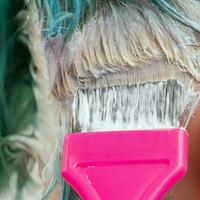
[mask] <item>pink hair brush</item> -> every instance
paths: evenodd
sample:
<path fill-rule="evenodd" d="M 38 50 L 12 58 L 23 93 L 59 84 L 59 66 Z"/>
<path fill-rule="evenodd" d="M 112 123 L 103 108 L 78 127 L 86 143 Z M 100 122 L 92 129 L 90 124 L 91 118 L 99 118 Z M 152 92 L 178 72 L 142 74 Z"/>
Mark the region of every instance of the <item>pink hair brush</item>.
<path fill-rule="evenodd" d="M 179 179 L 185 175 L 187 168 L 188 142 L 188 135 L 185 129 L 181 128 L 173 128 L 169 129 L 141 130 L 96 132 L 77 133 L 66 135 L 64 142 L 62 169 L 62 176 L 73 188 L 78 193 L 82 200 L 160 200 L 164 195 Z"/>

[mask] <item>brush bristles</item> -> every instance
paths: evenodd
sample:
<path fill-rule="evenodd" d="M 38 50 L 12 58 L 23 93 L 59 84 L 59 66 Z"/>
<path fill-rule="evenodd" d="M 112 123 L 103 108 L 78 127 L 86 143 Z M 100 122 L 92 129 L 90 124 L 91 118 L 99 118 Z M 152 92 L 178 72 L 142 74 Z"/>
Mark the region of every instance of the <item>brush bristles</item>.
<path fill-rule="evenodd" d="M 122 130 L 163 128 L 180 127 L 186 127 L 191 115 L 194 111 L 192 107 L 197 105 L 196 99 L 199 99 L 200 95 L 184 88 L 175 80 L 168 81 L 164 81 L 151 83 L 137 84 L 129 86 L 118 86 L 94 89 L 90 89 L 78 90 L 75 96 L 73 107 L 73 126 L 75 132 L 80 131 L 86 132 L 89 131 L 116 130 Z M 186 107 L 189 107 L 189 111 L 185 112 Z"/>

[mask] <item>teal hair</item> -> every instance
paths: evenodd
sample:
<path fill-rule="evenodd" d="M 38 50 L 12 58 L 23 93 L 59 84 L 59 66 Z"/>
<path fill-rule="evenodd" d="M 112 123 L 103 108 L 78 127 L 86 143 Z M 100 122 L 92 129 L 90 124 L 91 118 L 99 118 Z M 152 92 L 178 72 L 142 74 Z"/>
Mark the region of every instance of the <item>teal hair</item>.
<path fill-rule="evenodd" d="M 2 139 L 6 134 L 8 131 L 8 124 L 7 107 L 5 106 L 6 102 L 5 91 L 4 92 L 5 78 L 6 70 L 7 58 L 7 54 L 8 50 L 6 47 L 6 43 L 7 35 L 5 31 L 3 30 L 5 32 L 0 34 L 1 35 L 0 52 L 0 170 L 1 175 L 0 178 L 0 185 L 3 185 L 3 181 L 7 183 L 7 179 L 2 175 L 4 174 L 8 175 L 9 173 L 9 171 L 6 164 L 6 159 L 1 147 L 3 145 L 3 141 Z M 0 25 L 1 27 L 5 27 L 6 17 L 6 12 L 8 9 L 9 5 L 9 1 L 1 1 L 0 4 Z"/>
<path fill-rule="evenodd" d="M 22 188 L 28 176 L 26 172 L 26 167 L 24 157 L 25 152 L 9 142 L 9 138 L 15 135 L 21 135 L 27 127 L 32 126 L 35 122 L 36 108 L 36 104 L 33 91 L 33 81 L 29 70 L 30 56 L 28 49 L 24 43 L 19 38 L 22 33 L 21 24 L 16 18 L 17 13 L 24 8 L 24 4 L 23 0 L 11 1 L 13 0 L 0 0 L 0 28 L 1 26 L 0 36 L 1 40 L 0 45 L 0 192 L 5 189 L 9 182 L 9 177 L 13 170 L 19 174 L 18 179 L 18 191 Z M 16 199 L 20 199 L 20 192 L 17 192 L 16 195 Z"/>
<path fill-rule="evenodd" d="M 42 9 L 45 23 L 43 31 L 43 34 L 45 38 L 57 36 L 55 35 L 60 34 L 65 38 L 69 38 L 74 31 L 77 27 L 77 26 L 81 26 L 92 16 L 99 10 L 105 7 L 109 7 L 110 3 L 115 4 L 113 5 L 118 5 L 123 1 L 121 0 L 109 0 L 111 1 L 103 0 L 99 1 L 95 0 L 62 0 L 64 1 L 58 0 L 37 0 L 37 5 L 39 5 L 39 10 L 41 11 Z"/>
<path fill-rule="evenodd" d="M 200 25 L 196 22 L 190 19 L 189 19 L 183 15 L 180 11 L 178 7 L 180 7 L 174 3 L 170 0 L 152 0 L 153 3 L 163 12 L 167 14 L 176 20 L 185 25 L 199 32 L 200 32 Z"/>
<path fill-rule="evenodd" d="M 66 37 L 70 35 L 79 23 L 81 18 L 81 15 L 83 15 L 85 9 L 90 7 L 89 6 L 89 2 L 85 1 L 75 0 L 72 1 L 66 0 L 63 1 L 62 7 L 60 2 L 59 4 L 59 0 L 44 0 L 44 6 L 46 13 L 46 24 L 44 30 L 44 35 L 45 37 L 54 36 L 60 33 Z"/>
<path fill-rule="evenodd" d="M 142 2 L 139 0 L 42 0 L 36 0 L 40 6 L 39 10 L 42 10 L 45 19 L 45 23 L 43 31 L 45 38 L 53 37 L 60 33 L 63 37 L 68 39 L 77 27 L 83 24 L 92 16 L 99 10 L 106 7 L 109 8 L 110 4 L 117 5 L 122 5 L 127 2 L 134 2 L 132 3 Z M 170 0 L 150 0 L 144 2 L 152 4 L 156 7 L 162 12 L 168 15 L 174 19 L 200 32 L 200 25 L 184 16 L 181 12 L 177 4 Z"/>

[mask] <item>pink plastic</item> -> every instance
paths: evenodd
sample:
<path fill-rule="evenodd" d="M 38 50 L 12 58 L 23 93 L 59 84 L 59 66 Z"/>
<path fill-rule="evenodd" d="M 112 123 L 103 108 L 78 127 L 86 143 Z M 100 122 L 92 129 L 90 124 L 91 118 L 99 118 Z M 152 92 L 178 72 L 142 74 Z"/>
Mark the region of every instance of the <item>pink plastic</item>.
<path fill-rule="evenodd" d="M 77 133 L 66 135 L 64 141 L 64 145 L 62 169 L 62 176 L 75 190 L 83 200 L 160 200 L 167 191 L 186 173 L 187 167 L 188 135 L 185 129 L 165 129 L 161 130 L 144 130 L 103 132 L 83 133 Z"/>

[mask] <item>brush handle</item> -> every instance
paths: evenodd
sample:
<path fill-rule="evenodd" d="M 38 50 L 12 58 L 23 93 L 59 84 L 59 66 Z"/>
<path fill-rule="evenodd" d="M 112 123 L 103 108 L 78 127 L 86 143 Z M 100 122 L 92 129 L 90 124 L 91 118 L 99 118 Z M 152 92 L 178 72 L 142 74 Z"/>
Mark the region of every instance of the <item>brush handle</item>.
<path fill-rule="evenodd" d="M 75 190 L 83 200 L 140 200 L 160 200 L 166 192 L 185 174 L 187 169 L 188 141 L 188 135 L 185 129 L 161 129 L 159 130 L 144 130 L 103 132 L 85 133 L 77 133 L 67 135 L 64 140 L 64 144 L 62 170 L 62 176 Z"/>

